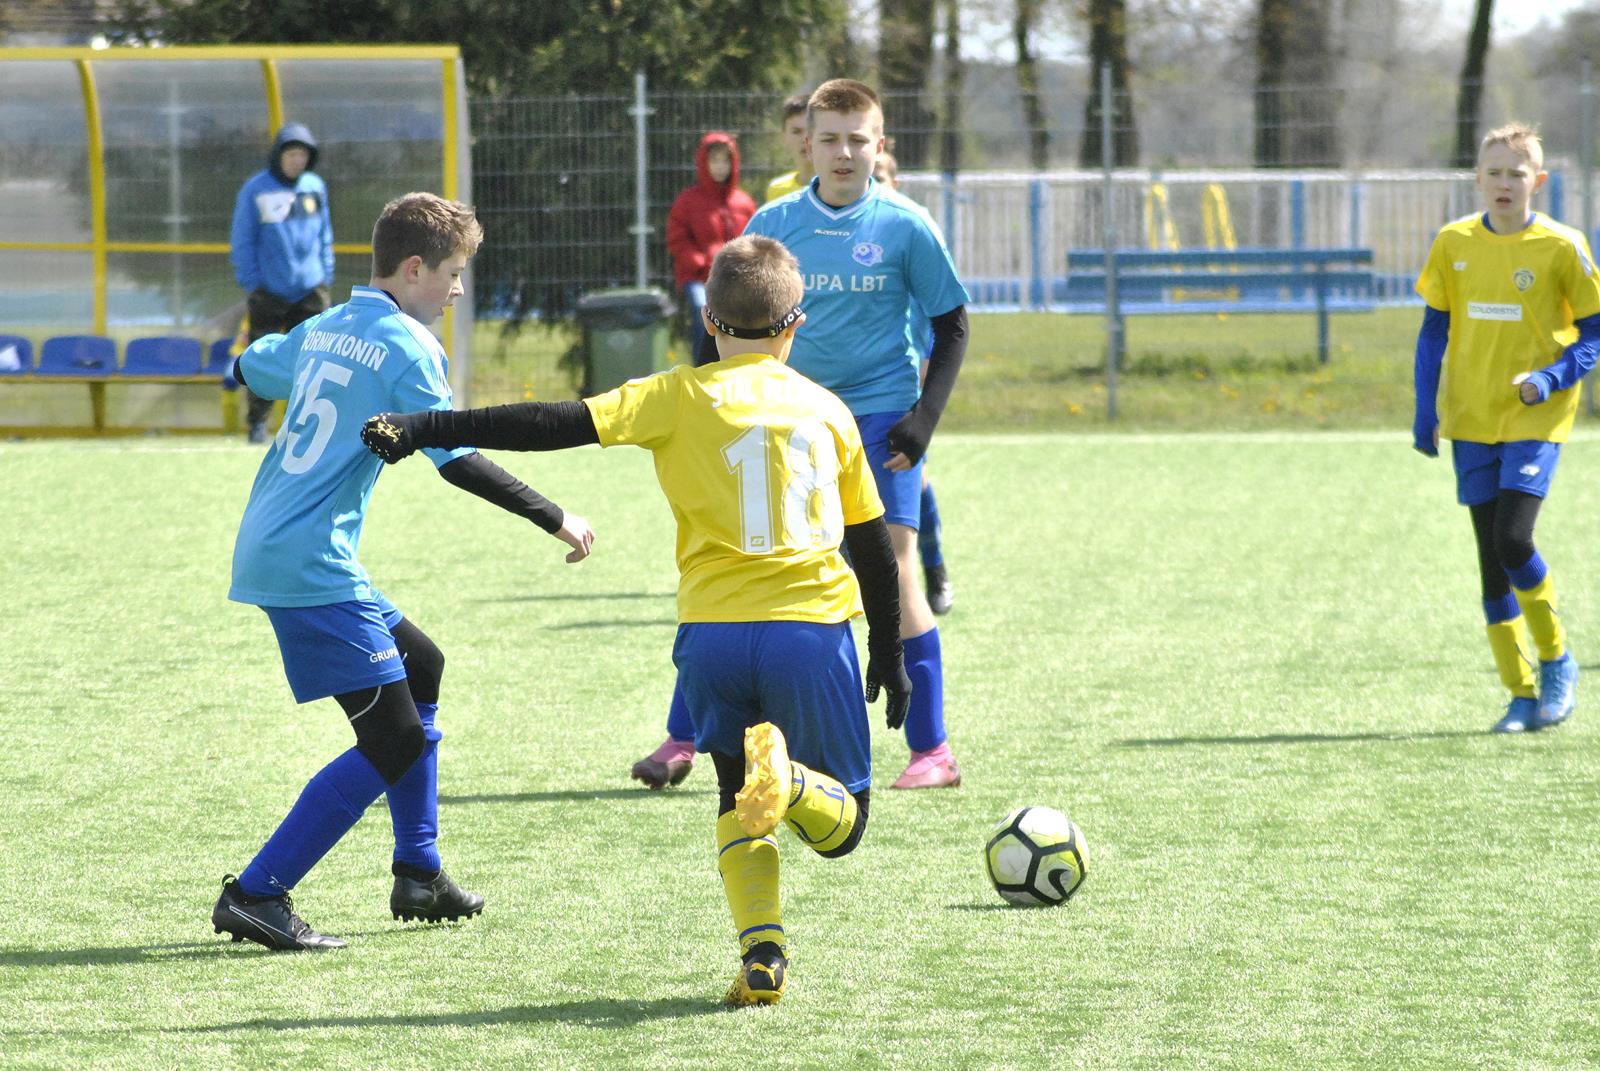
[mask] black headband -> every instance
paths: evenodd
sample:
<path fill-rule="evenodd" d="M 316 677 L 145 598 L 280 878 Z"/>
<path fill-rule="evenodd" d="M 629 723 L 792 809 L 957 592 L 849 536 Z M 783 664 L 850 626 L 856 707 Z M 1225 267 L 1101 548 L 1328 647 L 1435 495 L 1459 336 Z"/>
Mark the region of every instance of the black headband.
<path fill-rule="evenodd" d="M 707 317 L 718 330 L 733 337 L 748 340 L 757 340 L 777 336 L 795 324 L 803 314 L 801 305 L 796 305 L 786 314 L 773 324 L 760 328 L 745 328 L 728 325 L 707 307 Z"/>

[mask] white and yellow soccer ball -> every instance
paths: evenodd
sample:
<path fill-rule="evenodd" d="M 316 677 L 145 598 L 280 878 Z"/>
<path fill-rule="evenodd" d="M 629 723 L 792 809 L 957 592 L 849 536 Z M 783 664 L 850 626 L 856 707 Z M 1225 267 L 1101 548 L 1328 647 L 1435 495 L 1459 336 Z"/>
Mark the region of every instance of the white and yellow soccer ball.
<path fill-rule="evenodd" d="M 999 895 L 1011 904 L 1037 906 L 1062 904 L 1082 885 L 1087 873 L 1087 854 L 1083 835 L 1073 821 L 1060 811 L 1043 806 L 1025 806 L 1011 812 L 995 826 L 985 848 L 985 864 L 989 877 Z"/>

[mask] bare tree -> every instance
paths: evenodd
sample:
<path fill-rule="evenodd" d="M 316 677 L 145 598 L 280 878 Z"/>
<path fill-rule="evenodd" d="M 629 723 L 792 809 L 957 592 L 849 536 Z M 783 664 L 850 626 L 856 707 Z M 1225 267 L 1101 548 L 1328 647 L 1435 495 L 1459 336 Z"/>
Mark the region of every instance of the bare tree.
<path fill-rule="evenodd" d="M 879 62 L 880 90 L 895 97 L 887 120 L 896 140 L 896 155 L 904 167 L 925 168 L 929 164 L 931 138 L 936 122 L 934 114 L 923 105 L 921 96 L 932 67 L 935 5 L 924 0 L 879 0 L 880 33 Z"/>
<path fill-rule="evenodd" d="M 1086 17 L 1089 27 L 1089 93 L 1085 107 L 1084 129 L 1080 152 L 1080 166 L 1099 167 L 1103 162 L 1101 72 L 1102 66 L 1109 66 L 1111 74 L 1112 166 L 1130 166 L 1138 162 L 1138 141 L 1129 82 L 1130 65 L 1127 41 L 1127 17 L 1125 0 L 1089 0 Z"/>
<path fill-rule="evenodd" d="M 1487 57 L 1490 46 L 1493 0 L 1476 0 L 1474 21 L 1468 38 L 1466 53 L 1460 75 L 1456 113 L 1455 166 L 1463 168 L 1475 168 L 1476 161 L 1479 114 L 1484 85 Z"/>
<path fill-rule="evenodd" d="M 1257 25 L 1257 78 L 1255 96 L 1255 161 L 1259 167 L 1337 167 L 1343 161 L 1338 121 L 1340 96 L 1337 80 L 1338 58 L 1329 22 L 1333 0 L 1261 0 Z"/>
<path fill-rule="evenodd" d="M 1013 31 L 1016 54 L 1016 70 L 1021 96 L 1025 124 L 1028 131 L 1030 163 L 1036 169 L 1043 170 L 1049 167 L 1049 134 L 1041 101 L 1037 61 L 1033 51 L 1032 39 L 1041 0 L 1016 0 Z"/>

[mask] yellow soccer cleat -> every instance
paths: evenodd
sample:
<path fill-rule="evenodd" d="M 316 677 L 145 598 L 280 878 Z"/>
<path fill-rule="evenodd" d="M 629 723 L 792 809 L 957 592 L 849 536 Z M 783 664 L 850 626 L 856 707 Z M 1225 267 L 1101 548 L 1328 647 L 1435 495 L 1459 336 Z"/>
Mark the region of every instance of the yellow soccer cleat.
<path fill-rule="evenodd" d="M 793 788 L 791 768 L 784 736 L 778 727 L 768 721 L 745 729 L 744 745 L 746 770 L 744 785 L 735 796 L 735 809 L 740 826 L 747 835 L 754 838 L 764 837 L 771 833 L 787 812 Z"/>
<path fill-rule="evenodd" d="M 753 946 L 744 957 L 738 974 L 724 999 L 727 1004 L 739 1007 L 776 1004 L 786 990 L 788 961 L 781 948 L 773 942 L 763 942 Z"/>

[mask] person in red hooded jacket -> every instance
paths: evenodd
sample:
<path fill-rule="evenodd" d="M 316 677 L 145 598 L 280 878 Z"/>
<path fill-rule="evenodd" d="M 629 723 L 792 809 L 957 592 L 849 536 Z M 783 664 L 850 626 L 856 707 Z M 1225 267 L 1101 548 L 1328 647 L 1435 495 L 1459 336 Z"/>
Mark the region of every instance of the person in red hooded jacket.
<path fill-rule="evenodd" d="M 715 359 L 716 353 L 704 326 L 701 311 L 706 302 L 705 285 L 713 258 L 726 242 L 740 235 L 756 208 L 753 198 L 739 187 L 739 154 L 735 138 L 724 131 L 710 131 L 703 136 L 696 151 L 697 182 L 681 191 L 672 204 L 667 221 L 666 242 L 673 261 L 676 286 L 690 308 L 690 341 L 694 364 L 698 366 Z"/>

